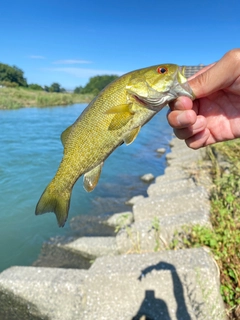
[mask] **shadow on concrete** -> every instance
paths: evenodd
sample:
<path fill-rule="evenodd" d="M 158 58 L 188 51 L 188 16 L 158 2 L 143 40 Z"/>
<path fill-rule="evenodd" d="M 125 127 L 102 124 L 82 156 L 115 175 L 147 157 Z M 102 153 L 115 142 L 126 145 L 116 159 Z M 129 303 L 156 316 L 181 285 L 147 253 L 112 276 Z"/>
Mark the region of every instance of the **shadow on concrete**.
<path fill-rule="evenodd" d="M 184 299 L 183 286 L 174 265 L 162 261 L 156 265 L 150 266 L 144 269 L 138 279 L 140 281 L 142 281 L 146 275 L 154 270 L 158 271 L 163 270 L 167 270 L 171 271 L 172 280 L 173 284 L 173 292 L 176 302 L 177 306 L 176 315 L 176 319 L 187 320 L 192 320 L 188 312 L 186 304 Z M 145 296 L 139 309 L 136 315 L 131 320 L 138 320 L 142 319 L 147 320 L 171 320 L 169 313 L 168 307 L 166 303 L 163 299 L 156 298 L 154 290 L 145 290 Z"/>

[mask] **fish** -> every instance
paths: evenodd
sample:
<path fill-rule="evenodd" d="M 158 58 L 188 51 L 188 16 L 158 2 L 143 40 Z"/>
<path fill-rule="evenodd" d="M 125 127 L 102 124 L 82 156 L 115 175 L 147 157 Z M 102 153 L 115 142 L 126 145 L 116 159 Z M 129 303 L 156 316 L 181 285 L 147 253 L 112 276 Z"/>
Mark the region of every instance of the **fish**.
<path fill-rule="evenodd" d="M 83 183 L 84 189 L 88 192 L 93 191 L 99 180 L 105 159 L 118 147 L 124 143 L 128 146 L 135 140 L 143 125 L 147 123 L 152 117 L 171 101 L 182 95 L 189 97 L 194 100 L 194 95 L 184 75 L 184 71 L 185 67 L 181 67 L 175 64 L 161 64 L 132 71 L 123 75 L 112 82 L 103 89 L 89 104 L 74 123 L 61 134 L 61 140 L 64 148 L 62 160 L 56 173 L 52 180 L 46 188 L 40 198 L 36 206 L 35 214 L 38 215 L 49 212 L 54 212 L 56 216 L 59 227 L 63 227 L 68 217 L 71 195 L 73 187 L 77 180 L 83 175 Z"/>

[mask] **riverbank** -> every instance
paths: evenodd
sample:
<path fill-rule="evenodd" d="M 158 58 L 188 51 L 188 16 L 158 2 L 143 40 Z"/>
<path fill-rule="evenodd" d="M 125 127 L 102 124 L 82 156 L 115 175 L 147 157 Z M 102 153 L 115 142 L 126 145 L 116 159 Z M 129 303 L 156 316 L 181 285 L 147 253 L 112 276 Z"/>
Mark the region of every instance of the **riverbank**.
<path fill-rule="evenodd" d="M 83 237 L 64 245 L 57 244 L 52 252 L 52 258 L 56 261 L 59 256 L 66 257 L 64 269 L 60 268 L 32 267 L 14 267 L 3 272 L 0 276 L 0 303 L 0 309 L 5 318 L 14 319 L 15 313 L 19 319 L 57 319 L 62 318 L 71 320 L 76 319 L 139 319 L 143 316 L 153 319 L 207 319 L 216 320 L 225 319 L 223 305 L 220 295 L 218 269 L 210 253 L 202 248 L 173 250 L 169 250 L 177 230 L 179 233 L 187 225 L 211 226 L 210 219 L 209 187 L 211 183 L 206 172 L 199 171 L 199 163 L 204 162 L 202 150 L 194 151 L 187 148 L 183 142 L 175 139 L 172 145 L 172 152 L 167 156 L 168 166 L 164 175 L 156 178 L 155 183 L 151 184 L 147 191 L 149 197 L 141 197 L 136 200 L 132 212 L 122 214 L 122 219 L 116 219 L 117 237 Z M 73 258 L 80 267 L 84 259 L 89 261 L 91 266 L 89 270 L 71 269 Z M 133 221 L 126 224 L 127 219 L 132 213 Z M 206 164 L 211 167 L 211 162 Z"/>
<path fill-rule="evenodd" d="M 94 97 L 93 95 L 89 94 L 60 93 L 52 93 L 43 91 L 33 90 L 26 88 L 19 87 L 17 88 L 0 88 L 0 109 L 17 109 L 25 107 L 41 107 L 50 106 L 65 105 L 69 105 L 77 103 L 89 103 Z"/>
<path fill-rule="evenodd" d="M 238 140 L 223 143 L 197 151 L 189 151 L 179 140 L 174 140 L 173 147 L 173 152 L 167 155 L 169 166 L 165 171 L 165 175 L 157 178 L 155 183 L 149 186 L 148 191 L 149 199 L 142 196 L 136 197 L 131 201 L 134 205 L 133 211 L 115 215 L 109 219 L 109 225 L 114 227 L 117 232 L 116 243 L 112 239 L 108 239 L 108 245 L 104 244 L 103 238 L 82 238 L 63 246 L 64 250 L 58 253 L 60 261 L 55 260 L 54 265 L 61 264 L 64 254 L 70 263 L 76 262 L 73 257 L 76 252 L 89 260 L 93 260 L 100 256 L 115 253 L 139 253 L 172 249 L 177 250 L 203 247 L 207 248 L 217 263 L 221 286 L 220 290 L 226 306 L 226 313 L 231 320 L 240 320 L 240 301 L 239 272 L 238 267 L 240 263 L 240 206 L 239 193 L 240 167 L 238 159 L 240 144 Z M 55 245 L 43 248 L 43 255 L 46 260 L 54 251 L 56 256 Z M 210 210 L 206 201 L 208 197 L 210 201 Z M 203 159 L 198 155 L 205 151 Z M 185 169 L 180 172 L 178 167 Z M 82 263 L 86 262 L 83 258 Z"/>

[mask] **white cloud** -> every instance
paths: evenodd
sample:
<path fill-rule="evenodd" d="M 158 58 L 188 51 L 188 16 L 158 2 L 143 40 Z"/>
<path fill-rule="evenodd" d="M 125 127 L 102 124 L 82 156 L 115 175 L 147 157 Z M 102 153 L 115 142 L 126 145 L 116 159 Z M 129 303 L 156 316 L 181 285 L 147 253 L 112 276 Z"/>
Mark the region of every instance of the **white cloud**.
<path fill-rule="evenodd" d="M 69 74 L 74 76 L 78 78 L 87 78 L 99 75 L 108 75 L 112 74 L 121 76 L 120 75 L 124 74 L 124 72 L 120 71 L 112 70 L 108 70 L 90 69 L 78 68 L 74 68 L 68 67 L 70 68 L 49 68 L 45 69 L 45 70 L 53 72 L 60 72 Z"/>
<path fill-rule="evenodd" d="M 30 55 L 29 58 L 34 59 L 45 59 L 45 57 L 40 55 Z"/>
<path fill-rule="evenodd" d="M 52 63 L 55 64 L 89 64 L 93 62 L 86 60 L 71 59 L 68 59 L 64 60 L 58 60 Z"/>

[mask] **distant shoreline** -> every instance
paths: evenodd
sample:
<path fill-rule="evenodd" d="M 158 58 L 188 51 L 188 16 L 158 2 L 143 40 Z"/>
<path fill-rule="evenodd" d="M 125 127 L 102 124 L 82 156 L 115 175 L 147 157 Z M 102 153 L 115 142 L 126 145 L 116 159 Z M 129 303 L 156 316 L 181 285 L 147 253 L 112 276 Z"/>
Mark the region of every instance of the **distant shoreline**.
<path fill-rule="evenodd" d="M 63 93 L 57 93 L 53 92 L 53 93 L 43 91 L 33 90 L 19 87 L 17 88 L 0 88 L 0 110 L 7 110 L 23 108 L 30 107 L 43 107 L 50 106 L 69 105 L 77 103 L 89 103 L 95 96 L 91 94 L 85 94 Z"/>

